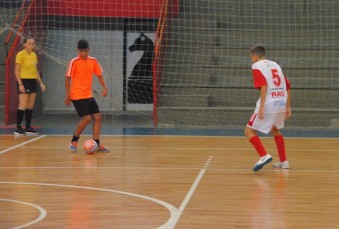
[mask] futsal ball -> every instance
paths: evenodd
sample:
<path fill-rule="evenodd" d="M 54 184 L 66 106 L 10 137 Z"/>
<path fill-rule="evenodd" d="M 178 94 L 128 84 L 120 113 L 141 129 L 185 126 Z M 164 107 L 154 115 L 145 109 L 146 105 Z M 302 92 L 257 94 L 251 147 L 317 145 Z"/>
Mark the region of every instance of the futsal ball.
<path fill-rule="evenodd" d="M 98 149 L 98 145 L 97 145 L 96 141 L 92 140 L 89 140 L 85 141 L 85 142 L 83 146 L 86 152 L 86 153 L 91 154 Z"/>

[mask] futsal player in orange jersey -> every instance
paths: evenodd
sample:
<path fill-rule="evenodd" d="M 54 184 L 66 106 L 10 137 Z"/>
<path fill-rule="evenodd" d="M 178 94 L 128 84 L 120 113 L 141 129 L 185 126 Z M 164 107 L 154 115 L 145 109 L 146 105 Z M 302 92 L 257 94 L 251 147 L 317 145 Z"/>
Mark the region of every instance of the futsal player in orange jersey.
<path fill-rule="evenodd" d="M 283 136 L 279 130 L 284 127 L 284 120 L 289 118 L 291 115 L 291 110 L 290 106 L 291 102 L 290 83 L 285 77 L 279 65 L 273 61 L 267 60 L 265 57 L 265 48 L 259 44 L 250 49 L 250 56 L 253 62 L 252 69 L 255 89 L 256 88 L 260 89 L 260 97 L 257 102 L 255 111 L 251 117 L 244 132 L 246 136 L 254 147 L 260 156 L 260 159 L 253 169 L 254 171 L 258 171 L 263 168 L 264 165 L 272 161 L 272 157 L 266 151 L 256 133 L 258 131 L 266 134 L 271 132 L 274 137 L 276 144 L 280 160 L 272 167 L 287 169 L 289 168 L 289 164 L 286 158 L 284 139 Z"/>
<path fill-rule="evenodd" d="M 72 102 L 81 120 L 77 127 L 70 143 L 69 148 L 74 151 L 77 151 L 77 144 L 81 134 L 85 128 L 91 121 L 93 117 L 93 140 L 97 142 L 99 152 L 107 152 L 110 151 L 100 144 L 100 139 L 99 141 L 102 117 L 97 103 L 92 94 L 92 82 L 93 74 L 97 75 L 99 81 L 103 88 L 102 93 L 103 98 L 107 96 L 107 88 L 104 79 L 102 75 L 103 71 L 100 65 L 96 59 L 88 55 L 90 51 L 88 40 L 80 39 L 78 43 L 77 49 L 79 56 L 71 60 L 66 73 L 65 82 L 66 94 L 65 103 L 68 107 Z"/>

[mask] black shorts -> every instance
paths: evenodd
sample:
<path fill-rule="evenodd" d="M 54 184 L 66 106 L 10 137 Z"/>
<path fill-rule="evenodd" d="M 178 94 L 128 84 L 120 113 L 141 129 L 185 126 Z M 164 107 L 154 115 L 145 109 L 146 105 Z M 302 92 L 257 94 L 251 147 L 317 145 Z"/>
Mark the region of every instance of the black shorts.
<path fill-rule="evenodd" d="M 23 85 L 25 89 L 25 93 L 37 93 L 37 83 L 36 79 L 21 79 Z M 18 93 L 21 94 L 22 94 L 22 91 L 21 93 L 19 89 L 19 85 L 17 82 Z"/>
<path fill-rule="evenodd" d="M 72 100 L 72 102 L 80 118 L 86 115 L 92 115 L 90 114 L 100 113 L 98 105 L 96 102 L 96 101 L 92 96 L 92 98 L 76 100 Z"/>

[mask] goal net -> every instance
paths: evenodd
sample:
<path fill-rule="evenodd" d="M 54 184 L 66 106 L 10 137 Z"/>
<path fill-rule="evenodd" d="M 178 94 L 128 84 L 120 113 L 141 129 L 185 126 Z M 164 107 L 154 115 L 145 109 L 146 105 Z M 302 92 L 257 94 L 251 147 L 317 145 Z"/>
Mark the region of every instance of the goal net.
<path fill-rule="evenodd" d="M 255 0 L 239 1 L 225 1 L 183 0 L 181 5 L 179 17 L 173 21 L 172 30 L 166 63 L 166 68 L 160 89 L 160 96 L 159 119 L 163 122 L 174 123 L 178 125 L 234 126 L 245 125 L 253 111 L 256 102 L 260 95 L 258 90 L 254 89 L 249 54 L 249 49 L 256 44 L 263 44 L 266 48 L 266 57 L 280 64 L 292 87 L 292 118 L 286 122 L 286 126 L 294 128 L 305 127 L 337 127 L 339 98 L 337 68 L 338 57 L 337 53 L 338 39 L 339 16 L 336 12 L 339 8 L 339 2 L 334 0 L 312 1 L 259 1 Z"/>
<path fill-rule="evenodd" d="M 43 95 L 42 112 L 48 114 L 74 114 L 74 108 L 64 106 L 64 76 L 69 61 L 77 55 L 76 44 L 79 39 L 88 39 L 91 50 L 90 55 L 97 58 L 103 69 L 109 93 L 107 98 L 100 97 L 102 88 L 97 80 L 93 80 L 93 94 L 97 101 L 101 110 L 113 124 L 119 125 L 123 123 L 132 126 L 153 126 L 234 127 L 245 126 L 254 109 L 260 92 L 253 87 L 249 49 L 256 44 L 265 45 L 267 58 L 278 63 L 291 83 L 292 93 L 292 118 L 285 123 L 287 127 L 338 128 L 339 100 L 339 78 L 337 74 L 338 54 L 339 2 L 335 0 L 278 1 L 192 0 L 151 0 L 147 1 L 125 0 L 106 1 L 100 0 L 45 0 L 17 1 L 3 0 L 0 5 L 2 12 L 0 18 L 2 37 L 12 31 L 21 38 L 27 35 L 33 36 L 36 40 L 43 80 L 47 88 Z M 22 3 L 25 5 L 23 13 L 16 23 L 13 23 Z"/>

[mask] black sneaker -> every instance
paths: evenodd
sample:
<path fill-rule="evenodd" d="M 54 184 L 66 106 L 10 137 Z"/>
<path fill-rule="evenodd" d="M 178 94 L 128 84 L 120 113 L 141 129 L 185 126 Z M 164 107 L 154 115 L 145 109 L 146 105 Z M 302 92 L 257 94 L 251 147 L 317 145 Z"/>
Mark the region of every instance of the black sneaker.
<path fill-rule="evenodd" d="M 33 129 L 35 128 L 30 127 L 28 128 L 26 128 L 25 133 L 26 131 L 26 135 L 36 135 L 40 134 Z"/>
<path fill-rule="evenodd" d="M 25 135 L 25 131 L 21 128 L 17 129 L 16 129 L 14 133 L 14 135 Z"/>

